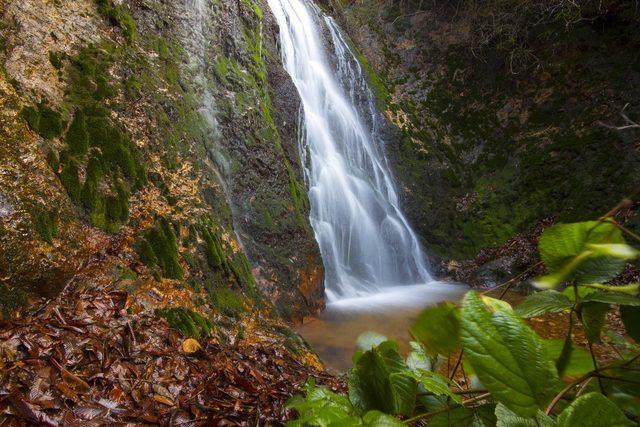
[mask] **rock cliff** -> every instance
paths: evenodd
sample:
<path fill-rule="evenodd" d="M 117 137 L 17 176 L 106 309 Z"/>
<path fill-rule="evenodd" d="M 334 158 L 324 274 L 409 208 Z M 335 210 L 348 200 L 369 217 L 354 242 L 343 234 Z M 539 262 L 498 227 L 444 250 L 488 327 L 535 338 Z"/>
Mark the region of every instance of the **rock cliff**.
<path fill-rule="evenodd" d="M 287 319 L 299 320 L 323 306 L 322 261 L 308 221 L 308 203 L 297 151 L 296 115 L 300 104 L 296 91 L 281 65 L 277 48 L 277 27 L 264 1 L 250 0 L 225 1 L 109 0 L 15 0 L 0 4 L 0 140 L 0 301 L 6 313 L 33 295 L 52 297 L 91 265 L 92 280 L 114 281 L 133 293 L 185 289 L 182 304 L 203 311 L 233 312 L 253 309 L 279 313 Z M 159 296 L 150 306 L 169 304 L 169 300 Z"/>

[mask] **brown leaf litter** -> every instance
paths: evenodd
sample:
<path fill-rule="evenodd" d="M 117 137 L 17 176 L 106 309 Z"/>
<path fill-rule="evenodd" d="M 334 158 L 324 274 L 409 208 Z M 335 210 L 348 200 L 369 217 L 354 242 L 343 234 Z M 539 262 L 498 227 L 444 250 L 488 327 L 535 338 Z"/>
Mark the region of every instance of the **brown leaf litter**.
<path fill-rule="evenodd" d="M 0 425 L 141 425 L 280 425 L 294 415 L 284 404 L 307 378 L 311 377 L 335 390 L 345 391 L 345 384 L 338 379 L 299 360 L 280 344 L 262 341 L 233 345 L 218 344 L 213 340 L 199 342 L 202 348 L 192 353 L 184 350 L 184 336 L 169 327 L 166 321 L 146 313 L 131 314 L 127 307 L 127 294 L 119 289 L 108 287 L 85 291 L 69 290 L 31 315 L 7 324 L 0 332 Z"/>

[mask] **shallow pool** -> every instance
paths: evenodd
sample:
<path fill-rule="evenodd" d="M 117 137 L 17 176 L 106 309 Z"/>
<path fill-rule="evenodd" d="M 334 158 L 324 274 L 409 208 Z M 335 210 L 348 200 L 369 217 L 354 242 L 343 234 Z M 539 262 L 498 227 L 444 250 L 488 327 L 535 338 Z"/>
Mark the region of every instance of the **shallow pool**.
<path fill-rule="evenodd" d="M 458 301 L 468 289 L 465 285 L 440 282 L 433 282 L 426 284 L 391 287 L 386 288 L 380 293 L 357 298 L 344 299 L 337 302 L 329 303 L 324 311 L 319 316 L 296 328 L 318 354 L 323 361 L 329 368 L 339 372 L 345 371 L 351 367 L 351 357 L 356 348 L 356 342 L 359 335 L 367 331 L 375 331 L 399 342 L 401 350 L 406 352 L 410 338 L 408 328 L 423 308 L 444 301 Z"/>

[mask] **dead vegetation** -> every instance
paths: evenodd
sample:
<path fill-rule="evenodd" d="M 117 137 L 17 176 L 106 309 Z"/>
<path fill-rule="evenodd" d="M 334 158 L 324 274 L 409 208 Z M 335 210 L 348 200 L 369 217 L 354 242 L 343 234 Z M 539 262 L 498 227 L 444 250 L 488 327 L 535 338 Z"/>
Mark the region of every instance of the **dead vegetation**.
<path fill-rule="evenodd" d="M 0 425 L 103 425 L 117 423 L 176 425 L 278 425 L 293 416 L 283 404 L 309 376 L 337 390 L 344 387 L 340 380 L 302 363 L 276 340 L 246 340 L 247 344 L 227 344 L 211 339 L 195 344 L 170 328 L 165 320 L 148 314 L 130 314 L 131 301 L 126 293 L 116 288 L 97 286 L 89 291 L 69 290 L 31 315 L 5 325 L 0 333 Z"/>

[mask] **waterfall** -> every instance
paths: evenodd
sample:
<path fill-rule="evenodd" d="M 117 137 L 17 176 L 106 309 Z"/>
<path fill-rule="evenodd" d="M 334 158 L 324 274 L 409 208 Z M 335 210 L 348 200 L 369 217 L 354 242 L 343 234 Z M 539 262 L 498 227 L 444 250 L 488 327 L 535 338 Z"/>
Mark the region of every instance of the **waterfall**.
<path fill-rule="evenodd" d="M 302 101 L 300 149 L 308 185 L 311 208 L 310 219 L 325 265 L 325 288 L 329 302 L 372 294 L 391 286 L 431 282 L 424 255 L 416 236 L 400 209 L 394 181 L 388 163 L 380 130 L 383 118 L 377 110 L 375 100 L 359 62 L 333 19 L 323 14 L 310 0 L 267 0 L 279 25 L 283 64 L 297 88 Z"/>

